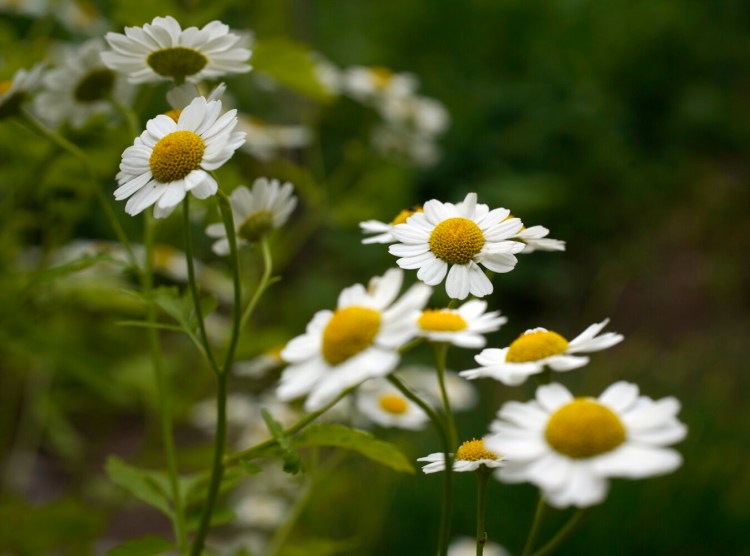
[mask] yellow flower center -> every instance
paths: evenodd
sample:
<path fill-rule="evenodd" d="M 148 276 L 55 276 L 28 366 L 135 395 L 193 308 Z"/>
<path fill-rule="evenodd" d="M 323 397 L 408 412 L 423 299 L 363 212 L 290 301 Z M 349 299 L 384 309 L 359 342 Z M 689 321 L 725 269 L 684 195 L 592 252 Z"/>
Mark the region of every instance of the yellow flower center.
<path fill-rule="evenodd" d="M 395 394 L 387 394 L 381 396 L 379 399 L 379 405 L 385 412 L 396 415 L 402 415 L 407 411 L 408 407 L 407 401 L 402 396 Z"/>
<path fill-rule="evenodd" d="M 262 210 L 250 215 L 241 225 L 238 231 L 239 236 L 250 242 L 256 242 L 273 229 L 273 220 L 274 216 L 272 212 L 267 210 Z"/>
<path fill-rule="evenodd" d="M 183 110 L 184 109 L 173 109 L 163 113 L 177 123 L 181 114 Z"/>
<path fill-rule="evenodd" d="M 191 131 L 181 130 L 170 133 L 158 141 L 154 147 L 149 160 L 150 169 L 155 179 L 160 182 L 166 183 L 182 179 L 192 171 L 198 168 L 204 154 L 205 144 L 200 136 Z"/>
<path fill-rule="evenodd" d="M 158 74 L 166 77 L 177 78 L 183 78 L 197 73 L 206 66 L 208 62 L 207 58 L 201 53 L 195 50 L 189 48 L 178 46 L 155 51 L 149 54 L 147 61 L 148 65 Z"/>
<path fill-rule="evenodd" d="M 25 91 L 17 91 L 14 93 L 10 94 L 4 99 L 0 105 L 0 119 L 14 116 L 18 114 L 26 95 Z M 0 95 L 7 95 L 12 88 L 12 81 L 2 81 L 0 84 Z"/>
<path fill-rule="evenodd" d="M 611 451 L 624 442 L 626 438 L 626 431 L 619 417 L 610 409 L 591 399 L 577 398 L 551 415 L 545 431 L 546 440 L 553 449 L 560 453 L 576 459 L 588 458 Z"/>
<path fill-rule="evenodd" d="M 75 99 L 80 102 L 86 103 L 104 99 L 112 90 L 115 80 L 115 75 L 113 71 L 105 68 L 101 68 L 93 71 L 84 76 L 79 82 L 76 87 L 73 94 Z"/>
<path fill-rule="evenodd" d="M 568 348 L 568 344 L 567 340 L 557 333 L 552 331 L 540 330 L 525 333 L 512 342 L 506 355 L 506 361 L 518 363 L 536 361 L 565 352 Z"/>
<path fill-rule="evenodd" d="M 485 242 L 484 236 L 480 228 L 471 220 L 459 217 L 454 217 L 443 221 L 434 228 L 429 239 L 430 250 L 440 259 L 451 264 L 467 264 L 480 252 Z"/>
<path fill-rule="evenodd" d="M 418 324 L 422 330 L 440 332 L 453 332 L 466 329 L 468 325 L 466 321 L 457 313 L 447 310 L 428 310 L 423 311 L 418 320 Z"/>
<path fill-rule="evenodd" d="M 375 88 L 382 90 L 389 84 L 392 79 L 394 74 L 393 71 L 388 68 L 380 66 L 377 66 L 370 69 L 374 84 Z"/>
<path fill-rule="evenodd" d="M 457 451 L 456 456 L 457 460 L 471 461 L 488 460 L 496 460 L 500 459 L 498 455 L 486 449 L 484 445 L 483 439 L 474 439 L 464 442 Z"/>
<path fill-rule="evenodd" d="M 8 80 L 3 80 L 1 81 L 0 82 L 0 95 L 2 95 L 6 93 L 11 89 L 12 85 L 12 81 Z"/>
<path fill-rule="evenodd" d="M 175 260 L 177 254 L 177 250 L 168 245 L 158 245 L 154 247 L 153 254 L 154 259 L 153 264 L 156 269 L 167 270 L 171 262 Z"/>
<path fill-rule="evenodd" d="M 402 210 L 392 221 L 391 224 L 393 226 L 405 223 L 408 218 L 412 215 L 418 212 L 423 212 L 423 208 L 418 208 L 414 210 L 406 209 Z"/>
<path fill-rule="evenodd" d="M 381 316 L 379 312 L 369 308 L 354 306 L 336 310 L 334 314 L 324 330 L 322 338 L 322 351 L 324 359 L 331 365 L 338 365 L 371 345 L 380 328 Z"/>

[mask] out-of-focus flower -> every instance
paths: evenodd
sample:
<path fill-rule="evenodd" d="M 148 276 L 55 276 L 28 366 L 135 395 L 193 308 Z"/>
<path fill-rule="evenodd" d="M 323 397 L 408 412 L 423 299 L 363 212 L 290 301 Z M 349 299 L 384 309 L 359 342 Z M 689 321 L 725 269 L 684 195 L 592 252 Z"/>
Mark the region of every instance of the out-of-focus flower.
<path fill-rule="evenodd" d="M 467 472 L 476 471 L 483 467 L 487 470 L 501 467 L 505 465 L 503 457 L 494 451 L 489 450 L 485 447 L 483 439 L 473 439 L 462 444 L 457 451 L 453 463 L 453 471 L 458 472 Z M 425 474 L 443 471 L 445 470 L 445 454 L 442 452 L 437 452 L 416 460 L 428 463 L 422 469 Z"/>
<path fill-rule="evenodd" d="M 385 379 L 373 379 L 364 383 L 357 393 L 357 408 L 368 420 L 383 427 L 390 427 L 411 430 L 420 430 L 424 428 L 429 420 L 428 416 L 414 403 L 408 399 Z"/>
<path fill-rule="evenodd" d="M 476 556 L 476 539 L 469 537 L 457 537 L 449 546 L 447 556 Z M 510 553 L 503 547 L 497 543 L 487 542 L 483 549 L 483 556 L 510 556 Z"/>
<path fill-rule="evenodd" d="M 232 369 L 234 376 L 253 378 L 261 378 L 267 375 L 269 371 L 282 367 L 286 364 L 281 357 L 281 352 L 284 346 L 280 346 L 270 349 L 251 359 L 243 361 L 238 361 L 233 365 Z"/>
<path fill-rule="evenodd" d="M 389 223 L 373 220 L 364 221 L 359 223 L 360 228 L 364 234 L 377 234 L 364 238 L 362 241 L 363 244 L 370 244 L 375 243 L 386 244 L 395 242 L 396 240 L 391 233 L 393 227 L 399 224 L 405 223 L 407 218 L 416 212 L 422 212 L 422 208 L 418 207 L 413 210 L 409 209 L 404 209 Z"/>
<path fill-rule="evenodd" d="M 678 452 L 664 447 L 680 441 L 686 436 L 687 428 L 676 417 L 681 405 L 675 398 L 669 397 L 656 401 L 640 395 L 637 385 L 621 381 L 610 386 L 597 398 L 575 397 L 562 385 L 555 383 L 538 387 L 535 400 L 526 403 L 506 402 L 490 427 L 494 434 L 486 438 L 488 448 L 502 453 L 507 459 L 507 465 L 495 473 L 504 482 L 530 482 L 540 487 L 547 502 L 558 508 L 570 506 L 586 507 L 600 503 L 606 498 L 610 477 L 637 479 L 673 472 L 682 464 L 682 458 Z"/>
<path fill-rule="evenodd" d="M 420 335 L 433 342 L 443 342 L 466 348 L 482 348 L 487 342 L 483 335 L 497 330 L 506 322 L 508 318 L 500 316 L 500 311 L 486 312 L 487 303 L 480 300 L 471 300 L 455 309 L 425 309 L 417 320 Z"/>
<path fill-rule="evenodd" d="M 383 98 L 377 107 L 386 122 L 393 126 L 409 129 L 424 136 L 433 137 L 444 133 L 450 124 L 450 115 L 441 103 L 431 98 L 417 95 L 393 95 Z"/>
<path fill-rule="evenodd" d="M 18 115 L 24 102 L 29 98 L 30 94 L 37 89 L 41 81 L 44 67 L 41 63 L 33 67 L 29 70 L 19 69 L 10 80 L 0 80 L 0 120 Z"/>
<path fill-rule="evenodd" d="M 311 53 L 313 60 L 315 73 L 318 80 L 331 95 L 338 95 L 342 93 L 345 85 L 344 80 L 344 75 L 341 70 L 332 62 L 319 53 Z"/>
<path fill-rule="evenodd" d="M 436 369 L 430 366 L 416 365 L 399 369 L 397 374 L 419 393 L 425 396 L 427 401 L 437 408 L 442 408 L 442 397 Z M 477 393 L 474 385 L 470 382 L 461 378 L 454 372 L 446 370 L 444 374 L 445 387 L 452 411 L 465 411 L 474 407 L 477 402 Z"/>
<path fill-rule="evenodd" d="M 312 139 L 312 133 L 309 128 L 297 125 L 277 125 L 268 123 L 258 118 L 240 114 L 238 118 L 238 124 L 237 129 L 246 133 L 247 140 L 241 149 L 257 159 L 264 161 L 270 160 L 285 150 L 299 149 L 308 146 Z"/>
<path fill-rule="evenodd" d="M 373 148 L 384 156 L 393 158 L 419 166 L 427 167 L 436 163 L 440 156 L 440 150 L 433 136 L 423 134 L 399 127 L 388 125 L 376 125 L 371 132 L 371 140 Z"/>
<path fill-rule="evenodd" d="M 371 101 L 375 102 L 387 96 L 394 96 L 399 97 L 414 93 L 418 85 L 418 81 L 414 75 L 407 73 L 396 73 L 388 68 L 380 66 L 367 67 L 355 66 L 345 70 L 343 77 L 344 90 L 357 100 L 366 102 Z"/>

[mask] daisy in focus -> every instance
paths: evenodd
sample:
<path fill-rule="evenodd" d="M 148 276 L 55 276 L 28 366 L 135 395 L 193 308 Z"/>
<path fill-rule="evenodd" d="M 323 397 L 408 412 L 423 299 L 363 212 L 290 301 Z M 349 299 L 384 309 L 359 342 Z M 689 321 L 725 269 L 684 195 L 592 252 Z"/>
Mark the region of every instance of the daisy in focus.
<path fill-rule="evenodd" d="M 153 18 L 152 22 L 141 27 L 126 27 L 123 34 L 109 32 L 105 37 L 112 50 L 101 53 L 102 60 L 107 67 L 128 76 L 128 81 L 135 84 L 151 82 L 155 83 L 172 80 L 180 84 L 185 80 L 196 83 L 206 79 L 216 79 L 227 74 L 248 72 L 251 68 L 247 62 L 252 52 L 245 47 L 245 39 L 240 35 L 230 32 L 228 26 L 218 21 L 212 21 L 202 28 L 190 27 L 183 30 L 178 22 L 171 16 Z"/>
<path fill-rule="evenodd" d="M 500 456 L 498 452 L 485 448 L 484 439 L 473 439 L 463 443 L 456 452 L 453 467 L 453 472 L 467 472 L 476 471 L 480 469 L 486 470 L 499 468 L 505 465 L 504 458 Z M 445 454 L 442 452 L 437 452 L 416 460 L 428 463 L 422 469 L 425 474 L 439 472 L 445 470 Z"/>
<path fill-rule="evenodd" d="M 417 320 L 419 335 L 432 342 L 443 342 L 466 348 L 482 348 L 487 343 L 484 334 L 496 331 L 507 322 L 507 318 L 500 315 L 500 311 L 486 312 L 487 302 L 479 300 L 471 300 L 455 309 L 425 309 Z"/>
<path fill-rule="evenodd" d="M 671 396 L 657 401 L 640 395 L 637 385 L 621 381 L 610 386 L 597 398 L 575 397 L 563 386 L 555 383 L 538 387 L 535 400 L 525 403 L 505 402 L 491 428 L 494 434 L 486 439 L 488 448 L 502 452 L 507 459 L 507 465 L 495 474 L 500 480 L 511 483 L 530 482 L 539 487 L 548 503 L 558 508 L 570 506 L 586 507 L 600 503 L 605 499 L 608 489 L 608 477 L 636 479 L 673 472 L 682 464 L 682 457 L 678 452 L 664 447 L 680 441 L 686 436 L 687 427 L 676 418 L 681 404 Z"/>
<path fill-rule="evenodd" d="M 586 365 L 590 358 L 576 354 L 599 351 L 613 346 L 621 342 L 624 338 L 621 334 L 610 332 L 598 335 L 608 323 L 609 319 L 593 324 L 572 340 L 568 341 L 558 333 L 542 328 L 529 329 L 507 347 L 502 349 L 489 348 L 474 357 L 481 367 L 460 372 L 462 378 L 473 379 L 487 377 L 500 381 L 507 385 L 514 386 L 522 384 L 529 376 L 540 373 L 546 368 L 560 372 L 569 371 Z"/>
<path fill-rule="evenodd" d="M 120 186 L 114 193 L 116 201 L 128 199 L 125 209 L 128 214 L 136 215 L 154 204 L 154 216 L 159 219 L 168 216 L 190 191 L 197 199 L 204 199 L 216 193 L 219 185 L 208 172 L 217 169 L 230 159 L 234 152 L 245 140 L 243 133 L 233 131 L 236 124 L 236 110 L 231 110 L 221 116 L 221 102 L 217 100 L 208 101 L 203 97 L 196 97 L 181 113 L 177 122 L 166 115 L 159 115 L 147 122 L 146 129 L 123 154 L 117 181 Z"/>
<path fill-rule="evenodd" d="M 344 289 L 339 296 L 336 311 L 323 310 L 316 313 L 304 334 L 291 340 L 282 352 L 282 358 L 291 364 L 283 371 L 278 388 L 278 397 L 283 400 L 290 400 L 308 394 L 304 409 L 310 411 L 320 409 L 344 391 L 368 379 L 385 376 L 395 368 L 400 358 L 398 348 L 415 337 L 416 331 L 414 324 L 415 316 L 424 308 L 432 289 L 417 283 L 398 298 L 403 282 L 403 272 L 399 269 L 391 269 L 382 276 L 372 279 L 367 288 L 359 284 Z"/>
<path fill-rule="evenodd" d="M 492 271 L 501 273 L 512 271 L 518 261 L 514 254 L 524 250 L 525 244 L 509 240 L 522 229 L 521 219 L 510 217 L 509 209 L 501 208 L 490 210 L 486 204 L 477 204 L 477 193 L 469 193 L 462 203 L 454 204 L 431 200 L 424 204 L 424 212 L 411 215 L 404 224 L 396 225 L 390 233 L 400 242 L 389 246 L 389 252 L 399 258 L 396 264 L 405 269 L 418 269 L 417 278 L 429 285 L 434 286 L 446 279 L 446 291 L 449 297 L 456 299 L 464 299 L 470 294 L 481 298 L 494 292 L 492 283 L 482 270 L 480 264 Z"/>
<path fill-rule="evenodd" d="M 280 227 L 286 222 L 296 206 L 298 200 L 293 194 L 293 186 L 289 183 L 280 184 L 278 180 L 261 177 L 255 180 L 251 191 L 243 185 L 234 190 L 230 196 L 230 204 L 232 208 L 234 218 L 235 230 L 239 245 L 256 242 L 273 230 Z M 226 255 L 230 252 L 226 229 L 222 223 L 216 223 L 209 226 L 206 230 L 207 236 L 219 239 L 212 246 L 213 251 L 219 255 Z"/>
<path fill-rule="evenodd" d="M 363 416 L 373 423 L 386 428 L 399 428 L 409 430 L 422 430 L 429 421 L 429 417 L 414 403 L 408 399 L 385 379 L 373 379 L 364 383 L 357 393 L 357 408 Z"/>
<path fill-rule="evenodd" d="M 115 73 L 102 63 L 100 55 L 104 48 L 102 39 L 92 39 L 75 48 L 70 48 L 64 51 L 60 65 L 45 74 L 43 80 L 44 88 L 35 99 L 35 108 L 40 117 L 54 127 L 68 120 L 74 128 L 80 128 L 92 117 L 98 114 L 110 116 L 116 112 L 109 97 L 123 105 L 130 104 L 134 91 L 133 87 L 126 82 L 125 78 Z"/>
<path fill-rule="evenodd" d="M 10 117 L 15 116 L 19 114 L 22 106 L 29 96 L 38 86 L 42 78 L 43 69 L 43 65 L 39 64 L 29 70 L 21 69 L 17 71 L 10 80 L 0 80 L 0 120 Z"/>
<path fill-rule="evenodd" d="M 364 234 L 376 234 L 362 240 L 362 244 L 369 244 L 376 243 L 385 244 L 392 243 L 397 241 L 391 233 L 394 226 L 405 223 L 408 218 L 417 212 L 422 212 L 422 208 L 418 207 L 413 210 L 409 209 L 404 209 L 389 223 L 373 220 L 364 221 L 359 223 L 360 228 Z"/>

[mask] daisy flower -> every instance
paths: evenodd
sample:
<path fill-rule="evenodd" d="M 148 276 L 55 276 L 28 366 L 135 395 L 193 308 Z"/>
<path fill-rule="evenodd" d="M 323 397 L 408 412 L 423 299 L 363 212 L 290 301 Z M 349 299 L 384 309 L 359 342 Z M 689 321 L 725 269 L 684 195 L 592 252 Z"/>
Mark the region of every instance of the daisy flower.
<path fill-rule="evenodd" d="M 305 406 L 306 411 L 313 411 L 326 405 L 346 389 L 353 387 L 370 378 L 386 376 L 396 367 L 400 358 L 397 348 L 415 337 L 414 315 L 422 311 L 432 290 L 420 284 L 413 285 L 404 295 L 397 299 L 403 280 L 403 272 L 399 269 L 390 269 L 383 276 L 372 279 L 367 288 L 359 284 L 344 289 L 339 296 L 336 311 L 320 310 L 308 325 L 305 334 L 292 339 L 282 352 L 282 358 L 290 363 L 281 376 L 277 395 L 283 400 L 290 400 L 308 394 Z"/>
<path fill-rule="evenodd" d="M 466 472 L 477 471 L 482 466 L 487 469 L 493 469 L 501 467 L 505 465 L 504 459 L 498 452 L 485 448 L 484 439 L 473 439 L 463 443 L 456 452 L 453 467 L 453 472 Z M 416 460 L 428 463 L 422 469 L 425 474 L 439 472 L 445 470 L 445 454 L 442 452 L 437 452 Z"/>
<path fill-rule="evenodd" d="M 251 192 L 246 186 L 241 186 L 234 190 L 230 196 L 230 203 L 234 217 L 235 230 L 239 244 L 256 242 L 272 230 L 280 227 L 285 223 L 296 206 L 298 200 L 293 194 L 293 186 L 289 183 L 280 184 L 278 180 L 262 177 L 256 179 Z M 213 251 L 219 255 L 229 255 L 229 242 L 227 238 L 226 229 L 223 223 L 216 223 L 207 227 L 206 232 L 209 237 L 220 238 L 212 247 Z"/>
<path fill-rule="evenodd" d="M 449 113 L 441 103 L 434 99 L 417 95 L 398 96 L 392 95 L 384 98 L 377 106 L 378 110 L 385 121 L 394 126 L 409 128 L 420 134 L 431 136 L 439 135 L 445 132 L 449 125 L 450 121 Z"/>
<path fill-rule="evenodd" d="M 404 379 L 409 386 L 413 388 L 436 408 L 442 408 L 442 395 L 435 367 L 423 365 L 413 365 L 398 370 L 398 376 Z M 444 370 L 444 382 L 451 408 L 455 412 L 469 410 L 476 406 L 478 396 L 473 384 L 461 378 L 454 371 Z"/>
<path fill-rule="evenodd" d="M 369 421 L 383 427 L 389 427 L 411 430 L 422 430 L 427 424 L 430 418 L 414 403 L 408 399 L 385 379 L 373 379 L 364 383 L 357 393 L 356 404 L 358 409 Z"/>
<path fill-rule="evenodd" d="M 282 152 L 294 149 L 299 149 L 309 145 L 312 139 L 312 132 L 308 127 L 296 125 L 281 125 L 268 123 L 256 117 L 240 114 L 238 118 L 238 130 L 244 131 L 247 135 L 247 140 L 241 149 L 254 157 L 263 161 L 271 160 Z"/>
<path fill-rule="evenodd" d="M 74 128 L 80 128 L 93 116 L 99 114 L 112 115 L 116 112 L 109 98 L 110 96 L 123 105 L 130 104 L 134 90 L 123 78 L 102 64 L 100 56 L 105 47 L 102 39 L 92 39 L 75 48 L 71 48 L 64 51 L 60 65 L 46 73 L 43 79 L 44 88 L 35 99 L 35 108 L 40 117 L 53 126 L 57 126 L 64 121 L 69 121 Z"/>
<path fill-rule="evenodd" d="M 482 334 L 496 331 L 507 322 L 507 318 L 500 316 L 500 311 L 486 312 L 487 302 L 479 300 L 471 300 L 456 309 L 425 309 L 417 320 L 419 335 L 426 338 L 432 342 L 443 342 L 466 348 L 481 348 L 486 344 L 486 340 Z"/>
<path fill-rule="evenodd" d="M 483 350 L 474 360 L 481 365 L 479 368 L 462 371 L 459 376 L 469 379 L 485 377 L 493 378 L 511 386 L 521 385 L 529 376 L 542 372 L 546 367 L 559 372 L 569 371 L 586 365 L 590 361 L 588 357 L 575 354 L 594 352 L 609 348 L 621 342 L 624 338 L 621 334 L 610 332 L 597 336 L 608 323 L 609 318 L 599 323 L 591 325 L 574 339 L 569 341 L 556 332 L 541 328 L 527 330 L 506 348 L 500 349 L 491 348 Z"/>
<path fill-rule="evenodd" d="M 391 232 L 394 226 L 405 223 L 408 217 L 417 212 L 422 212 L 422 208 L 418 207 L 413 210 L 409 209 L 404 209 L 389 223 L 373 220 L 364 221 L 359 223 L 360 228 L 364 234 L 378 234 L 363 239 L 361 243 L 366 244 L 379 243 L 383 244 L 392 243 L 396 241 Z"/>
<path fill-rule="evenodd" d="M 468 537 L 457 537 L 448 547 L 447 556 L 475 556 L 477 543 L 476 538 Z M 483 552 L 483 556 L 510 556 L 510 553 L 502 546 L 496 543 L 488 542 L 484 544 Z"/>
<path fill-rule="evenodd" d="M 347 69 L 344 73 L 342 80 L 345 91 L 354 98 L 363 102 L 372 101 L 384 96 L 394 96 L 398 97 L 413 94 L 419 83 L 414 75 L 406 73 L 395 73 L 391 69 L 380 66 L 366 67 L 356 66 Z"/>
<path fill-rule="evenodd" d="M 18 115 L 23 103 L 27 98 L 30 92 L 34 91 L 38 86 L 42 78 L 43 64 L 38 64 L 29 70 L 19 69 L 10 80 L 0 80 L 0 120 L 10 117 Z"/>
<path fill-rule="evenodd" d="M 370 135 L 371 146 L 383 156 L 424 167 L 431 166 L 439 160 L 441 151 L 433 136 L 421 133 L 407 128 L 387 124 L 385 125 L 378 125 L 373 128 Z"/>
<path fill-rule="evenodd" d="M 494 272 L 510 272 L 518 262 L 514 254 L 524 249 L 524 243 L 508 240 L 521 230 L 522 222 L 517 218 L 509 218 L 510 210 L 500 207 L 490 211 L 487 205 L 477 203 L 477 193 L 469 193 L 463 202 L 454 204 L 431 200 L 424 204 L 424 213 L 412 214 L 405 223 L 395 226 L 391 233 L 400 243 L 389 246 L 389 252 L 399 258 L 397 262 L 402 269 L 418 269 L 417 278 L 429 285 L 436 285 L 446 278 L 446 291 L 450 298 L 464 299 L 470 294 L 481 298 L 493 292 L 492 284 L 480 267 L 479 263 Z"/>
<path fill-rule="evenodd" d="M 241 361 L 236 361 L 231 370 L 236 376 L 257 379 L 262 378 L 268 375 L 270 371 L 283 367 L 285 364 L 281 356 L 284 345 L 280 345 L 265 351 L 252 359 Z"/>
<path fill-rule="evenodd" d="M 202 96 L 197 86 L 192 83 L 185 83 L 171 89 L 166 95 L 167 100 L 172 109 L 165 114 L 177 122 L 182 111 L 186 107 L 197 97 Z M 226 90 L 226 85 L 220 82 L 206 98 L 207 101 L 217 100 L 221 100 Z M 238 124 L 238 131 L 241 131 Z"/>
<path fill-rule="evenodd" d="M 555 239 L 547 238 L 549 231 L 546 227 L 537 225 L 527 228 L 524 227 L 517 235 L 512 238 L 524 243 L 525 247 L 521 253 L 526 254 L 531 253 L 537 250 L 542 251 L 565 251 L 565 241 Z"/>
<path fill-rule="evenodd" d="M 675 418 L 681 406 L 675 398 L 669 397 L 656 401 L 640 395 L 637 385 L 621 381 L 607 388 L 598 398 L 575 397 L 562 385 L 555 383 L 538 387 L 535 400 L 524 403 L 509 401 L 502 407 L 491 427 L 494 434 L 486 438 L 487 448 L 502 452 L 509 463 L 495 475 L 505 483 L 530 482 L 539 487 L 548 503 L 559 508 L 570 506 L 586 507 L 600 503 L 606 498 L 609 477 L 636 479 L 669 473 L 677 469 L 682 463 L 680 453 L 664 447 L 680 441 L 686 436 L 687 427 Z"/>
<path fill-rule="evenodd" d="M 168 216 L 189 191 L 197 198 L 204 199 L 216 193 L 218 185 L 208 171 L 217 169 L 227 161 L 244 141 L 244 134 L 233 130 L 236 124 L 236 110 L 231 110 L 220 117 L 221 102 L 217 100 L 208 101 L 203 97 L 197 97 L 182 111 L 177 122 L 166 115 L 159 115 L 147 122 L 146 129 L 123 154 L 117 179 L 120 186 L 114 194 L 116 200 L 128 199 L 125 209 L 128 214 L 135 215 L 154 204 L 154 217 L 159 218 Z"/>
<path fill-rule="evenodd" d="M 153 18 L 152 24 L 146 24 L 142 27 L 126 27 L 123 34 L 108 32 L 105 38 L 113 50 L 102 52 L 101 57 L 105 65 L 115 71 L 126 74 L 130 83 L 159 82 L 173 80 L 180 82 L 185 80 L 196 83 L 206 79 L 216 79 L 228 73 L 243 73 L 252 69 L 247 63 L 252 51 L 244 47 L 243 36 L 229 32 L 229 27 L 218 21 L 212 21 L 202 28 L 190 27 L 183 30 L 178 22 L 171 16 Z"/>

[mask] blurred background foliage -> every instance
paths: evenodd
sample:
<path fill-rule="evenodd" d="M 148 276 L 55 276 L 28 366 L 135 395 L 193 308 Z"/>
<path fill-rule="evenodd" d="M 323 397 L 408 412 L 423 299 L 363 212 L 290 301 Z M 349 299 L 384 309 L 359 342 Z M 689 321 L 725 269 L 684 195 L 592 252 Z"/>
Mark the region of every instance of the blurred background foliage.
<path fill-rule="evenodd" d="M 609 499 L 595 510 L 560 554 L 750 554 L 750 442 L 750 413 L 747 408 L 750 265 L 741 264 L 750 236 L 748 166 L 750 128 L 750 4 L 740 0 L 608 0 L 326 1 L 280 0 L 195 2 L 119 0 L 94 4 L 116 31 L 171 13 L 186 26 L 219 18 L 236 29 L 250 29 L 265 48 L 256 73 L 227 80 L 230 95 L 243 110 L 284 123 L 303 123 L 320 129 L 320 142 L 292 156 L 264 163 L 247 157 L 218 174 L 229 189 L 263 174 L 295 182 L 303 203 L 287 234 L 279 234 L 275 247 L 283 282 L 270 291 L 240 346 L 240 359 L 253 356 L 299 334 L 314 311 L 333 306 L 339 289 L 393 267 L 394 259 L 381 246 L 362 246 L 357 222 L 371 218 L 388 221 L 403 208 L 434 198 L 456 202 L 471 190 L 490 206 L 507 206 L 528 225 L 543 224 L 568 245 L 566 253 L 525 255 L 514 272 L 496 277 L 490 304 L 511 319 L 489 342 L 503 346 L 528 327 L 545 326 L 570 336 L 606 316 L 627 341 L 564 379 L 577 393 L 597 395 L 615 379 L 637 382 L 646 396 L 678 396 L 691 434 L 679 447 L 686 464 L 673 476 L 637 482 L 614 481 Z M 169 534 L 168 522 L 109 483 L 102 468 L 109 453 L 157 469 L 161 459 L 145 333 L 115 323 L 142 314 L 141 302 L 119 289 L 134 282 L 126 273 L 120 283 L 76 285 L 76 276 L 96 259 L 56 271 L 45 270 L 55 250 L 77 238 L 114 239 L 78 164 L 14 121 L 0 121 L 0 446 L 4 474 L 0 513 L 0 554 L 97 554 L 115 541 L 149 533 Z M 311 477 L 309 500 L 290 536 L 290 547 L 319 538 L 342 542 L 318 548 L 321 554 L 432 554 L 439 513 L 439 477 L 400 475 L 351 455 Z M 443 156 L 435 166 L 421 170 L 373 155 L 361 133 L 373 115 L 351 101 L 326 98 L 305 79 L 274 63 L 274 43 L 306 44 L 338 65 L 381 65 L 419 75 L 422 92 L 446 104 L 452 125 L 442 142 Z M 193 403 L 213 394 L 212 380 L 183 337 L 164 333 L 162 340 L 174 388 L 180 465 L 187 472 L 207 467 L 209 441 L 186 423 Z M 3 13 L 0 22 L 3 77 L 43 59 L 52 40 L 81 40 L 55 19 Z M 532 487 L 490 484 L 488 531 L 514 554 L 520 551 L 536 500 Z M 121 151 L 133 141 L 123 129 L 92 124 L 71 137 L 94 158 L 102 186 L 111 191 Z M 458 422 L 462 437 L 480 436 L 504 399 L 528 400 L 533 384 L 514 389 L 480 380 L 481 405 Z M 470 536 L 474 528 L 474 477 L 457 476 L 454 530 Z M 377 430 L 378 436 L 397 442 L 412 460 L 437 449 L 435 435 Z M 163 87 L 142 89 L 136 104 L 144 119 L 164 109 Z M 157 241 L 182 248 L 180 218 L 174 217 L 159 225 Z M 204 221 L 196 222 L 200 257 L 221 271 L 226 264 L 211 254 L 209 239 L 199 237 Z M 452 350 L 448 365 L 457 370 L 471 366 L 473 353 Z M 114 207 L 133 239 L 140 238 L 140 222 Z M 545 531 L 550 535 L 568 514 L 552 512 Z M 249 284 L 257 274 L 257 258 L 246 252 Z M 284 84 L 271 87 L 261 78 L 263 68 Z M 421 351 L 408 360 L 430 361 Z"/>

